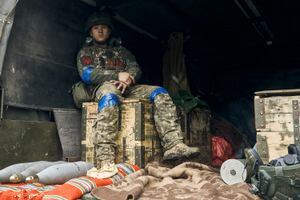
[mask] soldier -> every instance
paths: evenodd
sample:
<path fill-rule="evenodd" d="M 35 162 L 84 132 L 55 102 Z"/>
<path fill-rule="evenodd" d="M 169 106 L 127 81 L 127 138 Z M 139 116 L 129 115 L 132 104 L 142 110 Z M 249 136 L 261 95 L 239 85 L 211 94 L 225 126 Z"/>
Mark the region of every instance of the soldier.
<path fill-rule="evenodd" d="M 189 147 L 184 144 L 180 125 L 179 124 L 175 106 L 166 89 L 157 86 L 143 85 L 136 84 L 141 76 L 141 71 L 134 56 L 128 50 L 121 46 L 115 46 L 111 44 L 114 28 L 111 18 L 107 15 L 99 13 L 95 13 L 87 20 L 86 29 L 92 39 L 91 44 L 82 48 L 79 52 L 77 58 L 77 67 L 82 81 L 73 85 L 73 98 L 79 108 L 83 102 L 92 101 L 98 102 L 98 113 L 95 126 L 96 130 L 94 143 L 95 147 L 97 163 L 97 170 L 89 175 L 98 177 L 104 174 L 110 176 L 117 172 L 114 161 L 115 157 L 116 140 L 118 129 L 118 123 L 119 103 L 122 98 L 140 98 L 149 99 L 154 105 L 154 117 L 156 126 L 164 152 L 163 159 L 168 160 L 191 157 L 199 153 L 199 149 L 195 147 Z"/>

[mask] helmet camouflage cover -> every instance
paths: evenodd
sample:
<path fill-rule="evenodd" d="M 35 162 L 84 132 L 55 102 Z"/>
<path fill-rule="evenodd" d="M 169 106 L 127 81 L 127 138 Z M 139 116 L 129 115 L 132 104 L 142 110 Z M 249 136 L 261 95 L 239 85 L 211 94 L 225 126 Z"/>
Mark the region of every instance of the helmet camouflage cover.
<path fill-rule="evenodd" d="M 90 28 L 94 26 L 95 25 L 105 25 L 109 26 L 112 31 L 113 31 L 114 27 L 113 25 L 111 16 L 108 13 L 104 12 L 95 12 L 97 13 L 93 13 L 88 19 L 85 26 L 85 31 L 88 32 L 89 32 Z"/>

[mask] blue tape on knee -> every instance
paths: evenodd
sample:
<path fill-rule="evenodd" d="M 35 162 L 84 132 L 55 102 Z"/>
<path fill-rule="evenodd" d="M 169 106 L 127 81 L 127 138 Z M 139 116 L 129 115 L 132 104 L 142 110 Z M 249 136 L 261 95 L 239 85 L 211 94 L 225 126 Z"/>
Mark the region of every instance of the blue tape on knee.
<path fill-rule="evenodd" d="M 153 91 L 151 92 L 153 93 L 151 93 L 149 98 L 151 102 L 155 102 L 154 101 L 157 95 L 162 94 L 168 94 L 167 90 L 165 88 L 161 87 L 158 88 Z"/>
<path fill-rule="evenodd" d="M 82 79 L 84 83 L 89 84 L 91 83 L 91 75 L 93 71 L 93 67 L 91 66 L 86 66 L 88 67 L 84 67 L 82 73 Z"/>
<path fill-rule="evenodd" d="M 100 111 L 106 107 L 118 105 L 119 103 L 119 99 L 117 95 L 112 93 L 111 93 L 104 95 L 100 100 L 98 103 L 98 110 Z"/>

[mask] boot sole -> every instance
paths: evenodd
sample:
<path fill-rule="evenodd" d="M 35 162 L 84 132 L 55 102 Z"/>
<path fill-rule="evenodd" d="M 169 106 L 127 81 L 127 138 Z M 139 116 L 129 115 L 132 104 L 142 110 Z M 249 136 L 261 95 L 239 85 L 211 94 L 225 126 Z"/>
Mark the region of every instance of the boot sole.
<path fill-rule="evenodd" d="M 200 152 L 196 152 L 192 153 L 188 156 L 186 157 L 189 158 L 193 158 L 198 156 L 199 154 L 200 156 Z"/>
<path fill-rule="evenodd" d="M 163 157 L 164 162 L 165 161 L 172 160 L 177 160 L 187 158 L 192 158 L 197 156 L 200 155 L 200 152 L 193 152 L 195 153 L 191 153 L 191 154 L 186 156 L 186 155 L 171 154 L 166 157 Z"/>
<path fill-rule="evenodd" d="M 164 157 L 163 158 L 164 161 L 172 160 L 176 160 L 184 158 L 185 156 L 180 155 L 176 154 L 169 154 L 168 156 Z"/>

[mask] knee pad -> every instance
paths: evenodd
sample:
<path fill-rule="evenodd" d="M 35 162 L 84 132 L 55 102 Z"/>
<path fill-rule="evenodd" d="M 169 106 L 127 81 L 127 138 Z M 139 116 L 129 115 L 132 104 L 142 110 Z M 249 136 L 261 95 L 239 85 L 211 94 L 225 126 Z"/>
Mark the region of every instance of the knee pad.
<path fill-rule="evenodd" d="M 168 94 L 167 90 L 166 89 L 162 87 L 159 87 L 157 88 L 151 92 L 150 96 L 149 97 L 150 101 L 153 103 L 157 95 L 162 94 Z"/>
<path fill-rule="evenodd" d="M 104 95 L 100 100 L 98 103 L 98 111 L 100 111 L 104 109 L 106 107 L 115 106 L 119 104 L 119 99 L 117 95 L 113 93 L 107 93 L 109 94 Z"/>

